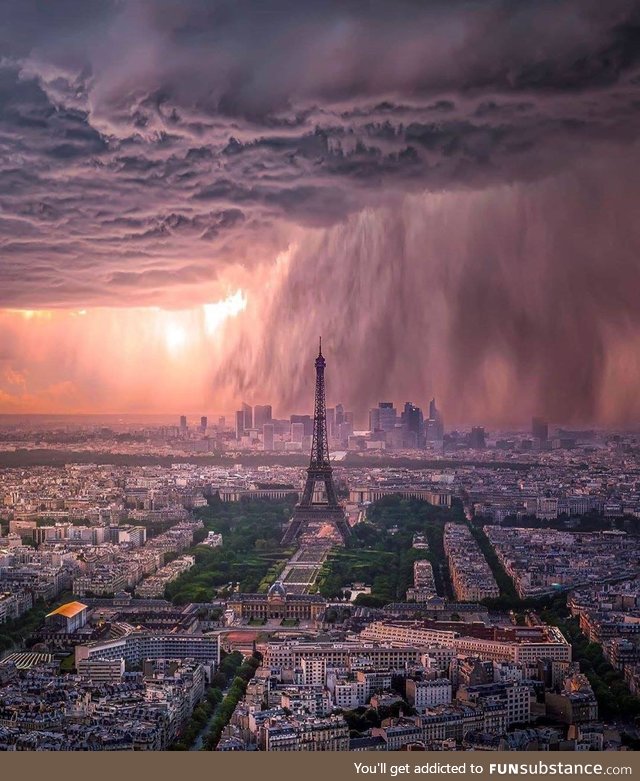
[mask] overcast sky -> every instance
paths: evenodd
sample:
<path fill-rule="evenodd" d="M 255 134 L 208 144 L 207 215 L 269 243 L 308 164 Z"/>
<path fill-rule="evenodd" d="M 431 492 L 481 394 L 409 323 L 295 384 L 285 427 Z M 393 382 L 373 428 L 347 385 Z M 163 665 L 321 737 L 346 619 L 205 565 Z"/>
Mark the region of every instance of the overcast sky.
<path fill-rule="evenodd" d="M 640 284 L 639 255 L 640 3 L 627 0 L 516 0 L 355 2 L 155 0 L 118 2 L 5 0 L 0 31 L 0 411 L 133 411 L 232 410 L 242 398 L 253 403 L 271 402 L 281 414 L 309 408 L 317 334 L 326 346 L 330 402 L 340 401 L 362 413 L 382 398 L 426 404 L 434 393 L 448 420 L 500 425 L 542 414 L 557 422 L 636 423 L 640 412 Z"/>

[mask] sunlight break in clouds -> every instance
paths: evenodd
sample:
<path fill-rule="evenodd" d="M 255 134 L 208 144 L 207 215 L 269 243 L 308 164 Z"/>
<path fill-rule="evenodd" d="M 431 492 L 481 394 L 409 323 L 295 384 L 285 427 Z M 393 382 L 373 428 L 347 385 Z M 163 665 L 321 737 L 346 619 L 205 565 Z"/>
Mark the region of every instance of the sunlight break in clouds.
<path fill-rule="evenodd" d="M 97 412 L 170 412 L 176 409 L 197 412 L 211 409 L 213 391 L 208 378 L 208 368 L 212 359 L 221 349 L 220 329 L 227 320 L 237 317 L 248 305 L 245 291 L 238 290 L 220 301 L 182 310 L 166 310 L 158 308 L 99 308 L 83 310 L 0 310 L 0 406 L 3 412 L 17 413 L 58 411 L 72 413 Z"/>

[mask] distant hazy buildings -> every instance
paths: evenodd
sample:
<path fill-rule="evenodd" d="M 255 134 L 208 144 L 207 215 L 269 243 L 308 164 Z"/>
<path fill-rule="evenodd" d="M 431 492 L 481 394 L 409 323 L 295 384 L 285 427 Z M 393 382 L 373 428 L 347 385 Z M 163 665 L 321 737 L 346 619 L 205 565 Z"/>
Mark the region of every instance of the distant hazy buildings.
<path fill-rule="evenodd" d="M 484 427 L 477 426 L 473 427 L 469 436 L 469 447 L 475 449 L 484 449 L 486 446 L 486 436 Z"/>
<path fill-rule="evenodd" d="M 437 408 L 435 398 L 432 398 L 429 405 L 429 417 L 425 424 L 426 430 L 426 442 L 442 442 L 444 435 L 444 420 L 442 414 Z"/>
<path fill-rule="evenodd" d="M 235 435 L 237 440 L 241 440 L 243 437 L 245 432 L 244 419 L 244 415 L 243 410 L 238 410 L 235 414 Z"/>
<path fill-rule="evenodd" d="M 401 415 L 401 420 L 407 436 L 407 445 L 410 447 L 421 447 L 423 440 L 423 415 L 422 410 L 411 402 L 407 401 L 404 406 L 404 409 Z"/>
<path fill-rule="evenodd" d="M 545 442 L 548 440 L 548 423 L 541 418 L 537 417 L 532 417 L 532 426 L 531 431 L 533 438 Z"/>
<path fill-rule="evenodd" d="M 311 436 L 313 432 L 313 420 L 311 415 L 292 414 L 290 417 L 290 422 L 293 430 L 293 426 L 300 424 L 304 428 L 302 429 L 305 436 Z"/>
<path fill-rule="evenodd" d="M 444 437 L 444 419 L 441 411 L 437 408 L 435 397 L 429 402 L 429 415 L 425 421 L 421 408 L 407 401 L 399 417 L 393 402 L 385 401 L 379 402 L 378 406 L 369 410 L 369 435 L 371 444 L 366 446 L 372 448 L 383 448 L 391 450 L 421 448 L 434 443 L 442 444 Z"/>
<path fill-rule="evenodd" d="M 253 410 L 251 406 L 244 402 L 242 403 L 243 423 L 244 431 L 246 432 L 253 428 Z"/>
<path fill-rule="evenodd" d="M 305 428 L 303 422 L 293 422 L 291 425 L 291 442 L 302 445 L 303 439 L 305 435 Z"/>
<path fill-rule="evenodd" d="M 392 402 L 380 402 L 376 408 L 371 409 L 369 415 L 370 431 L 373 432 L 379 431 L 386 432 L 392 431 L 395 427 L 397 423 L 397 412 Z"/>
<path fill-rule="evenodd" d="M 381 401 L 368 411 L 368 426 L 359 428 L 355 413 L 340 403 L 326 409 L 327 434 L 334 451 L 391 451 L 425 449 L 435 452 L 450 453 L 467 449 L 478 450 L 518 450 L 525 452 L 576 448 L 587 433 L 593 438 L 593 432 L 577 432 L 558 429 L 550 436 L 548 421 L 538 417 L 532 418 L 530 434 L 517 436 L 510 432 L 504 437 L 487 432 L 482 425 L 469 429 L 445 431 L 445 420 L 436 398 L 432 396 L 427 405 L 428 412 L 412 401 L 406 401 L 399 410 L 392 401 Z M 224 418 L 220 418 L 216 426 L 209 426 L 207 416 L 201 416 L 199 426 L 188 426 L 187 416 L 180 416 L 180 427 L 172 427 L 170 437 L 185 443 L 183 448 L 197 452 L 223 451 L 231 440 L 242 449 L 278 452 L 305 451 L 310 448 L 313 429 L 313 415 L 298 412 L 281 419 L 274 417 L 272 404 L 260 404 L 253 406 L 243 401 L 235 413 L 233 426 L 226 428 Z M 266 429 L 267 441 L 265 445 L 265 424 L 274 426 Z M 300 425 L 304 433 L 300 437 Z"/>
<path fill-rule="evenodd" d="M 262 426 L 263 438 L 263 450 L 268 451 L 274 451 L 274 425 L 271 423 L 266 423 Z"/>
<path fill-rule="evenodd" d="M 330 438 L 334 438 L 335 426 L 335 422 L 336 412 L 335 408 L 331 408 L 327 407 L 326 411 L 327 431 Z"/>
<path fill-rule="evenodd" d="M 271 423 L 272 419 L 272 405 L 256 405 L 254 408 L 253 424 L 256 429 L 261 430 L 265 424 Z"/>

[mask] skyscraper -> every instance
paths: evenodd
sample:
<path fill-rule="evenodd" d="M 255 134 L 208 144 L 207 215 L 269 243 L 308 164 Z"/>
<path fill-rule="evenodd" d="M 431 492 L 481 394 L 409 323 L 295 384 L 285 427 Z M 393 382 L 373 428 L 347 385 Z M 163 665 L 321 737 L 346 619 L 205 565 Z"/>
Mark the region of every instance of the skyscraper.
<path fill-rule="evenodd" d="M 272 419 L 272 409 L 271 405 L 256 405 L 254 408 L 253 425 L 256 429 L 261 430 L 265 424 L 270 423 Z"/>
<path fill-rule="evenodd" d="M 262 425 L 263 439 L 263 451 L 274 451 L 274 425 L 271 423 L 266 423 Z"/>
<path fill-rule="evenodd" d="M 473 427 L 469 436 L 469 447 L 476 449 L 484 449 L 486 446 L 486 435 L 484 427 Z"/>
<path fill-rule="evenodd" d="M 244 402 L 242 404 L 243 422 L 243 426 L 245 432 L 253 428 L 253 411 L 251 406 Z"/>
<path fill-rule="evenodd" d="M 244 422 L 245 417 L 243 410 L 238 410 L 235 414 L 235 431 L 237 440 L 241 440 L 245 433 Z"/>
<path fill-rule="evenodd" d="M 426 424 L 426 438 L 427 442 L 437 442 L 442 440 L 444 435 L 444 421 L 441 413 L 436 406 L 435 398 L 432 399 L 429 404 L 429 417 Z"/>
<path fill-rule="evenodd" d="M 304 423 L 298 422 L 293 422 L 291 425 L 291 442 L 299 444 L 302 444 L 305 433 Z"/>
<path fill-rule="evenodd" d="M 201 416 L 200 421 L 200 430 L 202 434 L 206 433 L 206 432 L 208 425 L 208 420 L 207 416 Z"/>
<path fill-rule="evenodd" d="M 337 428 L 337 438 L 344 444 L 353 433 L 353 423 L 345 419 Z"/>
<path fill-rule="evenodd" d="M 180 418 L 180 428 L 182 432 L 185 432 L 187 428 L 187 419 L 186 415 L 181 415 Z"/>
<path fill-rule="evenodd" d="M 408 436 L 407 440 L 411 445 L 415 440 L 415 445 L 419 447 L 423 446 L 423 414 L 420 408 L 414 405 L 410 402 L 406 402 L 401 416 L 402 424 Z"/>
<path fill-rule="evenodd" d="M 326 408 L 326 412 L 327 432 L 329 437 L 331 438 L 335 436 L 335 408 Z"/>
<path fill-rule="evenodd" d="M 391 431 L 395 428 L 397 421 L 397 412 L 392 402 L 379 402 L 378 406 L 380 426 L 381 430 L 386 432 Z"/>
<path fill-rule="evenodd" d="M 539 417 L 533 417 L 531 431 L 533 438 L 539 440 L 542 445 L 548 441 L 548 423 L 543 419 Z"/>
<path fill-rule="evenodd" d="M 335 425 L 340 426 L 344 421 L 344 408 L 342 404 L 337 404 L 335 407 Z"/>
<path fill-rule="evenodd" d="M 380 408 L 372 408 L 369 412 L 369 431 L 372 432 L 381 431 L 380 420 Z"/>
<path fill-rule="evenodd" d="M 290 416 L 290 422 L 292 425 L 297 424 L 303 424 L 304 436 L 311 436 L 313 432 L 313 428 L 314 422 L 310 415 L 294 414 Z"/>

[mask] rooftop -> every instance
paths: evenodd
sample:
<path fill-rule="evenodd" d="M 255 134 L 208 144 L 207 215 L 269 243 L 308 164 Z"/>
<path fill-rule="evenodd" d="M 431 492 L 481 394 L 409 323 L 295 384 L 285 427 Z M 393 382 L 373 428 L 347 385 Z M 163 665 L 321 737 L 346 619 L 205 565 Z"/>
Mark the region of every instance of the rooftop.
<path fill-rule="evenodd" d="M 71 618 L 79 614 L 83 610 L 87 609 L 88 606 L 78 601 L 72 601 L 57 608 L 48 614 L 47 613 L 47 618 L 54 615 L 61 615 L 67 618 Z"/>

